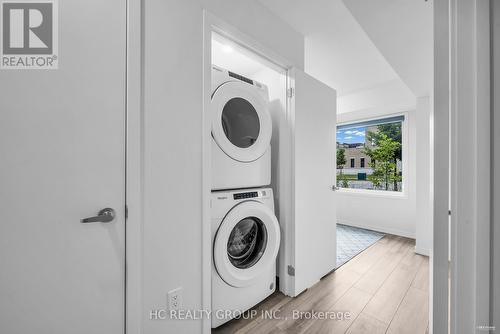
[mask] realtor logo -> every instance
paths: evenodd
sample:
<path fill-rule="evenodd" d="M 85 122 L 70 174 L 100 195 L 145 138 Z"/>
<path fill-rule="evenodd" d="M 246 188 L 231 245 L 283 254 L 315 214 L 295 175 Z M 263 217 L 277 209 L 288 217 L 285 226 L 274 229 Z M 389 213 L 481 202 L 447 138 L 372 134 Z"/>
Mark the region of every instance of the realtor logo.
<path fill-rule="evenodd" d="M 4 0 L 0 0 L 1 8 L 0 12 L 1 24 L 1 49 L 0 53 L 1 57 L 0 69 L 57 69 L 58 65 L 57 14 L 57 0 L 34 1 Z"/>

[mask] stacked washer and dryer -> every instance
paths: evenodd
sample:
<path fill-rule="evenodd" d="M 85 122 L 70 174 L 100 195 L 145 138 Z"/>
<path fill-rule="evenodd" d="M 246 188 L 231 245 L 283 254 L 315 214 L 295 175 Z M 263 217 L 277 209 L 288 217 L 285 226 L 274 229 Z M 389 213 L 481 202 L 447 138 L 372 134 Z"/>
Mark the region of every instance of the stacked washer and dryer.
<path fill-rule="evenodd" d="M 212 66 L 212 95 L 211 100 L 212 134 L 212 186 L 211 211 L 213 264 L 212 269 L 212 327 L 215 328 L 228 321 L 234 316 L 253 307 L 275 291 L 276 267 L 276 259 L 280 242 L 280 227 L 274 212 L 273 190 L 269 187 L 271 181 L 271 151 L 272 121 L 268 108 L 269 100 L 267 86 L 219 67 Z"/>

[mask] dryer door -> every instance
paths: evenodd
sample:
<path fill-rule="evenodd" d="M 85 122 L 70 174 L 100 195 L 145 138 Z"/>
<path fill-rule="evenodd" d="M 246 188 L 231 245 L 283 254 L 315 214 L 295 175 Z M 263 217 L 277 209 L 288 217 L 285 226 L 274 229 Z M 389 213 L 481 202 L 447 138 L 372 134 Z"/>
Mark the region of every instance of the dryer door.
<path fill-rule="evenodd" d="M 274 266 L 280 243 L 280 231 L 277 219 L 272 211 L 266 206 L 259 202 L 253 201 L 246 201 L 237 205 L 226 215 L 219 228 L 215 237 L 213 250 L 215 267 L 221 278 L 228 284 L 235 287 L 250 286 L 257 277 Z"/>
<path fill-rule="evenodd" d="M 251 162 L 261 157 L 269 147 L 272 133 L 272 124 L 271 117 L 268 110 L 268 102 L 260 91 L 255 87 L 246 83 L 238 81 L 230 81 L 219 86 L 212 96 L 212 135 L 217 144 L 227 155 L 236 160 L 243 162 Z"/>

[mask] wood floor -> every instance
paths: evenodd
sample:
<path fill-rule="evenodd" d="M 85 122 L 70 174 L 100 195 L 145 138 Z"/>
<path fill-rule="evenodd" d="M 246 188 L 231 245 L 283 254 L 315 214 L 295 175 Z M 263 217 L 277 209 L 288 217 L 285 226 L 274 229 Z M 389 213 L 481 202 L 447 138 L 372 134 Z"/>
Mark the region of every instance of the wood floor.
<path fill-rule="evenodd" d="M 356 334 L 361 333 L 376 334 L 380 333 L 423 334 L 428 332 L 428 316 L 429 310 L 428 295 L 429 265 L 428 258 L 414 253 L 415 240 L 388 235 L 344 265 L 295 298 L 288 297 L 279 292 L 277 292 L 255 307 L 258 316 L 251 319 L 243 319 L 233 320 L 211 332 L 215 334 L 230 333 L 274 334 L 293 333 L 343 333 Z M 342 320 L 324 320 L 300 318 L 292 316 L 299 311 L 303 311 L 310 315 L 311 310 L 325 312 L 349 312 L 351 316 Z M 269 319 L 260 316 L 262 310 L 275 312 L 279 319 Z"/>

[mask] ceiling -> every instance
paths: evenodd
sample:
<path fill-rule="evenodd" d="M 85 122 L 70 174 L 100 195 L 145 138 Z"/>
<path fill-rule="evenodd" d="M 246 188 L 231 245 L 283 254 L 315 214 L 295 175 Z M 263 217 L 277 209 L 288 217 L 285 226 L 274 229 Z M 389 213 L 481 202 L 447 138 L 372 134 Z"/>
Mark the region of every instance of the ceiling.
<path fill-rule="evenodd" d="M 426 96 L 430 94 L 433 66 L 433 6 L 432 1 L 418 0 L 343 0 L 346 6 L 381 53 L 410 89 L 417 96 Z"/>
<path fill-rule="evenodd" d="M 305 64 L 306 71 L 337 90 L 340 96 L 349 94 L 399 80 L 399 84 L 412 91 L 416 97 L 428 93 L 432 75 L 432 57 L 432 35 L 428 36 L 432 25 L 432 6 L 423 0 L 345 0 L 346 5 L 342 0 L 258 0 L 265 6 L 305 36 L 306 49 Z"/>
<path fill-rule="evenodd" d="M 250 57 L 240 52 L 234 44 L 220 38 L 214 39 L 212 41 L 212 63 L 226 69 L 247 77 L 253 77 L 258 72 L 264 68 L 263 64 L 259 63 L 256 57 Z"/>

